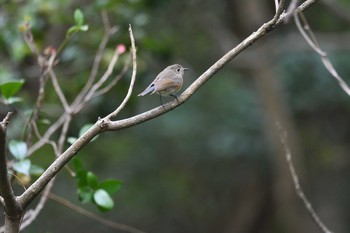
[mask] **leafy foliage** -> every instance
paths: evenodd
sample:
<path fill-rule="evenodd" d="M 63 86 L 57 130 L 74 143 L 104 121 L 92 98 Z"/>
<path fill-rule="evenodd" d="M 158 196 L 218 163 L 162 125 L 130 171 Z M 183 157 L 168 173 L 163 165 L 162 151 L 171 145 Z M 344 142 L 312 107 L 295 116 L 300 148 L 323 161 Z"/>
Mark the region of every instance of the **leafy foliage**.
<path fill-rule="evenodd" d="M 26 157 L 27 151 L 27 146 L 25 142 L 21 141 L 11 140 L 8 145 L 9 149 L 9 150 L 15 159 L 14 164 L 13 162 L 12 168 L 18 173 L 28 176 L 32 175 L 37 176 L 42 174 L 44 170 L 44 169 L 37 165 L 33 164 L 32 164 L 30 159 Z"/>
<path fill-rule="evenodd" d="M 88 25 L 84 24 L 84 16 L 81 10 L 80 9 L 76 9 L 74 13 L 74 19 L 76 24 L 68 29 L 67 33 L 67 37 L 69 37 L 76 32 L 83 31 L 87 31 L 88 29 Z"/>
<path fill-rule="evenodd" d="M 78 138 L 74 137 L 68 137 L 67 140 L 68 143 L 72 144 L 87 131 L 93 124 L 87 123 L 89 124 L 86 124 L 80 129 Z M 98 135 L 94 137 L 91 141 L 93 141 L 97 139 L 98 137 Z"/>
<path fill-rule="evenodd" d="M 24 83 L 24 80 L 22 79 L 20 80 L 8 81 L 1 84 L 0 85 L 0 91 L 2 96 L 5 101 L 5 103 L 10 104 L 21 101 L 21 98 L 15 97 L 13 96 L 20 90 Z"/>
<path fill-rule="evenodd" d="M 117 180 L 110 179 L 100 182 L 97 177 L 93 172 L 88 170 L 84 168 L 82 162 L 77 158 L 73 158 L 73 165 L 76 172 L 76 176 L 77 188 L 78 189 L 77 193 L 79 200 L 83 203 L 91 203 L 96 204 L 100 211 L 105 212 L 111 210 L 114 206 L 114 202 L 111 196 L 116 193 L 120 189 L 121 185 L 121 181 Z"/>

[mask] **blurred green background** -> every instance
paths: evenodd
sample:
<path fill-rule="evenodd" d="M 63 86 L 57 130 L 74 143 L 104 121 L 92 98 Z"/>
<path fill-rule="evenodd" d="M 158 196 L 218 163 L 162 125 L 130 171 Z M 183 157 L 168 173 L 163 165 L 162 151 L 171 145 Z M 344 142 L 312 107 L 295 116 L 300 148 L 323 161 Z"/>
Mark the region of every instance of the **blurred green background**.
<path fill-rule="evenodd" d="M 276 128 L 276 122 L 280 122 L 287 131 L 294 162 L 306 194 L 326 225 L 335 232 L 350 232 L 350 158 L 350 100 L 323 66 L 319 58 L 308 46 L 291 21 L 268 34 L 229 63 L 183 105 L 155 119 L 125 130 L 105 133 L 84 148 L 78 156 L 87 168 L 95 172 L 100 179 L 113 178 L 123 180 L 123 188 L 114 196 L 115 208 L 107 213 L 100 213 L 93 205 L 83 205 L 77 200 L 75 182 L 64 169 L 59 173 L 53 192 L 107 219 L 130 225 L 148 232 L 184 233 L 279 232 L 320 232 L 295 193 Z M 107 10 L 112 25 L 117 25 L 120 29 L 111 39 L 105 52 L 101 73 L 107 68 L 108 62 L 117 44 L 123 43 L 130 47 L 127 25 L 131 24 L 136 38 L 138 67 L 137 79 L 133 95 L 118 119 L 127 118 L 160 105 L 158 96 L 138 98 L 136 94 L 142 91 L 165 66 L 178 63 L 191 69 L 185 75 L 184 89 L 226 52 L 271 18 L 274 13 L 274 1 L 206 0 L 170 1 L 154 0 L 46 1 L 0 0 L 0 81 L 23 78 L 27 81 L 19 96 L 25 100 L 10 107 L 0 104 L 1 116 L 11 109 L 16 109 L 19 116 L 32 107 L 37 95 L 39 70 L 18 29 L 25 17 L 30 17 L 36 45 L 42 50 L 49 46 L 57 47 L 64 38 L 66 30 L 74 24 L 73 13 L 76 8 L 81 9 L 90 30 L 75 34 L 60 57 L 60 63 L 55 70 L 68 100 L 72 100 L 87 79 L 95 53 L 104 31 L 100 11 Z M 350 9 L 350 0 L 334 2 L 323 0 L 308 9 L 305 14 L 322 47 L 328 54 L 339 74 L 350 84 L 350 20 L 341 13 Z M 121 232 L 87 218 L 49 199 L 41 214 L 24 232 Z M 95 122 L 99 116 L 105 116 L 119 105 L 126 93 L 130 79 L 130 73 L 110 93 L 95 100 L 74 119 L 68 135 L 76 137 L 83 124 Z M 63 111 L 50 83 L 42 113 L 51 122 Z M 48 145 L 31 158 L 45 168 L 55 156 Z M 17 117 L 10 127 L 10 138 L 17 138 L 25 118 Z M 118 64 L 115 73 L 119 71 L 122 64 Z"/>

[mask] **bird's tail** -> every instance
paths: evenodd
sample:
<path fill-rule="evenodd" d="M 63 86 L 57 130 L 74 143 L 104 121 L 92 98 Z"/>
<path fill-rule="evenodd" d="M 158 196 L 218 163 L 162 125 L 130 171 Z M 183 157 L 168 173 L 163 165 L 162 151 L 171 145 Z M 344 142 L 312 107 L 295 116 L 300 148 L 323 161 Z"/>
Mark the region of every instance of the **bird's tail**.
<path fill-rule="evenodd" d="M 154 85 L 150 85 L 152 86 L 147 87 L 144 91 L 137 95 L 140 96 L 144 96 L 148 94 L 153 92 L 155 89 Z"/>

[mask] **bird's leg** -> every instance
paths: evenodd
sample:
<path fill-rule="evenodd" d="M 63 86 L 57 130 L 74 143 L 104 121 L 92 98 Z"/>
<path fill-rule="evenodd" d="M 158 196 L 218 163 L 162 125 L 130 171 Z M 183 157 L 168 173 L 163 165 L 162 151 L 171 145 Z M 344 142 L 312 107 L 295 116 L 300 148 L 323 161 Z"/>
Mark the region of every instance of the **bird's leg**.
<path fill-rule="evenodd" d="M 160 98 L 161 105 L 165 110 L 165 106 L 164 108 L 162 101 L 162 96 L 160 95 L 159 94 Z"/>
<path fill-rule="evenodd" d="M 174 97 L 177 101 L 178 103 L 179 101 L 176 95 L 172 94 L 170 96 Z"/>

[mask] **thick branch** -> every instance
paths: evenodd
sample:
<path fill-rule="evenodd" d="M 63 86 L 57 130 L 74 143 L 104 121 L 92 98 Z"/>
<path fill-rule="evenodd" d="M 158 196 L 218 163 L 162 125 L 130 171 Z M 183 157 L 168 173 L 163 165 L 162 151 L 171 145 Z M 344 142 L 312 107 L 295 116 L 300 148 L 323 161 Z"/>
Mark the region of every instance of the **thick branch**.
<path fill-rule="evenodd" d="M 6 135 L 6 129 L 13 112 L 9 112 L 0 124 L 0 190 L 3 201 L 5 212 L 5 226 L 6 232 L 19 232 L 20 221 L 23 213 L 21 207 L 18 203 L 14 194 L 8 177 L 7 158 Z"/>
<path fill-rule="evenodd" d="M 9 112 L 2 122 L 0 124 L 0 188 L 1 196 L 3 197 L 5 206 L 5 211 L 8 215 L 12 214 L 11 212 L 17 208 L 15 197 L 9 180 L 8 177 L 7 159 L 6 134 L 6 129 L 13 112 Z"/>
<path fill-rule="evenodd" d="M 44 188 L 50 181 L 69 161 L 71 159 L 93 138 L 104 130 L 104 126 L 103 122 L 99 121 L 94 125 L 83 135 L 64 152 L 61 156 L 56 159 L 38 179 L 19 197 L 18 196 L 18 201 L 24 210 L 31 202 Z"/>

